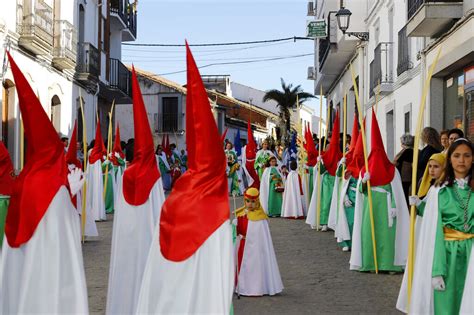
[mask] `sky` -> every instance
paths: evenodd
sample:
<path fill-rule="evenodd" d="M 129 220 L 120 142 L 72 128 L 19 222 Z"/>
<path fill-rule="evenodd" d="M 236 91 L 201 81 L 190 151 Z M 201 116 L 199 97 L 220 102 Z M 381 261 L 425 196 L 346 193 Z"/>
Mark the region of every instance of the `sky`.
<path fill-rule="evenodd" d="M 304 37 L 306 31 L 307 11 L 307 0 L 154 0 L 138 0 L 138 31 L 136 43 L 183 44 L 186 38 L 189 44 L 217 43 L 269 40 L 297 36 Z M 259 60 L 259 62 L 210 66 L 200 69 L 202 75 L 230 75 L 232 81 L 262 90 L 281 89 L 280 77 L 295 86 L 300 84 L 305 92 L 314 93 L 314 81 L 307 79 L 307 68 L 314 65 L 314 41 L 309 40 L 235 46 L 190 47 L 199 67 L 213 63 L 241 62 L 251 60 Z M 186 83 L 186 72 L 168 74 L 186 69 L 185 47 L 143 47 L 122 45 L 122 61 L 127 64 L 133 63 L 137 67 L 163 76 L 182 85 Z M 319 111 L 319 99 L 313 99 L 305 104 L 315 109 L 317 115 Z M 261 59 L 277 58 L 286 58 L 269 62 Z M 296 57 L 305 54 L 309 56 Z"/>

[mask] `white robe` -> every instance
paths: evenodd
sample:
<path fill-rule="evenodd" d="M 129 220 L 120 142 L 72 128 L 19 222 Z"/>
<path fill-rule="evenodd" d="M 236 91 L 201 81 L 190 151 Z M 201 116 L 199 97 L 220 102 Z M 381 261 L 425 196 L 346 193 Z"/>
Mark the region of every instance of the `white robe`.
<path fill-rule="evenodd" d="M 92 217 L 95 221 L 99 221 L 106 220 L 106 215 L 104 199 L 103 193 L 104 189 L 104 185 L 102 171 L 102 163 L 100 159 L 94 163 L 88 166 L 87 185 L 87 213 L 92 215 Z"/>
<path fill-rule="evenodd" d="M 295 218 L 304 216 L 304 212 L 303 201 L 304 196 L 301 194 L 299 181 L 298 177 L 298 173 L 295 171 L 291 171 L 288 175 L 285 186 L 285 189 L 283 193 L 282 211 L 281 216 L 284 217 L 291 217 Z"/>
<path fill-rule="evenodd" d="M 438 218 L 438 194 L 441 188 L 437 187 L 431 187 L 425 199 L 426 203 L 425 210 L 421 224 L 416 226 L 420 229 L 416 231 L 415 256 L 411 297 L 410 302 L 410 314 L 434 314 L 434 290 L 432 287 L 432 266 L 433 262 Z M 473 248 L 469 262 L 466 278 L 463 297 L 461 303 L 460 314 L 474 314 L 474 271 Z M 405 313 L 408 313 L 408 293 L 407 289 L 408 283 L 408 273 L 406 269 L 403 279 L 398 298 L 396 308 Z"/>
<path fill-rule="evenodd" d="M 234 281 L 234 270 L 232 244 L 232 226 L 227 219 L 197 250 L 192 256 L 185 260 L 180 262 L 169 261 L 162 255 L 159 242 L 160 222 L 158 217 L 153 237 L 153 241 L 148 257 L 140 291 L 137 310 L 137 314 L 229 314 L 231 306 Z"/>
<path fill-rule="evenodd" d="M 320 185 L 318 187 L 318 173 L 317 166 L 314 167 L 313 184 L 313 188 L 311 200 L 307 210 L 307 214 L 306 223 L 310 225 L 314 230 L 318 227 L 316 226 L 317 220 L 317 207 L 318 199 L 320 198 L 321 190 L 323 179 L 325 175 L 320 175 L 320 179 L 319 183 Z"/>
<path fill-rule="evenodd" d="M 243 176 L 245 176 L 246 177 L 247 187 L 249 187 L 253 184 L 254 180 L 250 175 L 250 174 L 246 167 L 246 160 L 247 162 L 246 153 L 246 147 L 245 145 L 242 149 L 242 153 L 241 157 L 242 161 L 242 164 L 241 164 L 243 172 Z"/>
<path fill-rule="evenodd" d="M 123 195 L 123 181 L 119 183 L 119 194 L 115 208 L 113 227 L 109 276 L 106 314 L 132 314 L 136 312 L 138 297 L 149 249 L 153 242 L 158 242 L 158 239 L 153 239 L 153 233 L 155 225 L 165 199 L 161 178 L 159 178 L 150 192 L 149 198 L 145 203 L 139 206 L 133 206 L 127 203 Z"/>
<path fill-rule="evenodd" d="M 18 248 L 9 247 L 6 237 L 4 238 L 0 268 L 0 314 L 23 314 L 27 313 L 58 314 L 88 314 L 88 298 L 84 272 L 81 244 L 78 235 L 80 235 L 80 226 L 76 210 L 71 201 L 69 193 L 65 186 L 62 186 L 56 194 L 30 240 Z"/>
<path fill-rule="evenodd" d="M 91 212 L 91 208 L 86 208 L 86 219 L 84 231 L 84 235 L 88 237 L 98 237 L 98 231 L 96 223 L 93 217 Z M 82 227 L 82 216 L 81 218 L 82 212 L 83 196 L 82 191 L 83 193 L 83 188 L 81 188 L 76 195 L 77 205 L 77 211 L 79 214 L 79 220 Z M 82 234 L 80 237 L 82 242 Z"/>
<path fill-rule="evenodd" d="M 405 266 L 407 261 L 408 253 L 409 230 L 410 222 L 409 214 L 403 190 L 399 173 L 397 169 L 395 169 L 394 176 L 391 183 L 391 188 L 396 205 L 396 220 L 395 244 L 394 251 L 395 249 L 393 265 L 397 266 Z M 352 245 L 350 263 L 350 270 L 359 270 L 362 265 L 362 247 L 361 238 L 363 210 L 365 199 L 364 195 L 360 193 L 359 186 L 362 182 L 360 179 L 357 185 L 356 203 L 354 213 L 354 222 L 352 238 Z M 387 197 L 387 207 L 390 212 L 391 205 L 388 194 Z M 377 189 L 377 187 L 372 187 L 372 190 Z M 374 210 L 377 205 L 374 204 Z"/>
<path fill-rule="evenodd" d="M 250 296 L 273 295 L 282 292 L 283 286 L 274 250 L 271 236 L 267 220 L 253 221 L 249 220 L 247 229 L 246 240 L 241 264 L 238 277 L 238 283 L 236 287 L 236 292 L 242 295 Z M 240 245 L 240 237 L 236 241 L 236 246 Z M 236 251 L 238 253 L 238 246 Z"/>

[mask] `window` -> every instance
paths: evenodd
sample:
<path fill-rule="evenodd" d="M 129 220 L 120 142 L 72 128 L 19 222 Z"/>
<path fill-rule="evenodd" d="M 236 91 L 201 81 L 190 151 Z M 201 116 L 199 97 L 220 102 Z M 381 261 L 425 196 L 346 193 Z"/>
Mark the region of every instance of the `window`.
<path fill-rule="evenodd" d="M 406 133 L 410 133 L 410 116 L 411 116 L 410 112 L 406 112 L 404 116 L 404 132 Z"/>
<path fill-rule="evenodd" d="M 51 100 L 51 116 L 50 118 L 53 125 L 56 131 L 58 132 L 60 131 L 61 115 L 61 103 L 59 97 L 55 94 Z"/>
<path fill-rule="evenodd" d="M 178 131 L 178 121 L 179 117 L 178 106 L 178 97 L 164 97 L 160 100 L 162 100 L 162 115 L 161 119 L 162 125 L 161 132 L 174 132 Z"/>
<path fill-rule="evenodd" d="M 405 25 L 398 33 L 398 56 L 397 71 L 397 75 L 399 76 L 404 72 L 413 67 L 413 65 L 410 60 L 410 40 L 407 36 L 406 30 L 406 26 Z"/>

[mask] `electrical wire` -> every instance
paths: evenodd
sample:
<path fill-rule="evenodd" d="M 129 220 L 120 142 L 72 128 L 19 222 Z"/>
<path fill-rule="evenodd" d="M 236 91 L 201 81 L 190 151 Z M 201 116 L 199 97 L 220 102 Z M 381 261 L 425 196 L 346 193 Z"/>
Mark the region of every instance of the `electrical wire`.
<path fill-rule="evenodd" d="M 303 54 L 284 57 L 280 57 L 270 58 L 258 60 L 249 60 L 233 62 L 229 62 L 213 63 L 205 65 L 198 67 L 200 69 L 214 66 L 225 65 L 246 64 L 253 63 L 264 62 L 294 58 L 298 58 L 313 55 L 315 54 L 311 53 L 309 54 Z M 177 71 L 159 74 L 158 75 L 162 76 L 186 72 L 188 70 L 179 70 L 181 71 Z"/>
<path fill-rule="evenodd" d="M 221 43 L 215 43 L 193 44 L 189 44 L 190 47 L 201 47 L 222 46 L 226 46 L 245 45 L 265 43 L 270 43 L 286 41 L 292 40 L 296 42 L 298 40 L 314 40 L 314 38 L 293 36 L 293 37 L 274 39 L 254 41 L 233 42 Z M 172 44 L 150 43 L 122 43 L 122 45 L 129 46 L 155 47 L 183 47 L 187 45 L 183 44 Z"/>

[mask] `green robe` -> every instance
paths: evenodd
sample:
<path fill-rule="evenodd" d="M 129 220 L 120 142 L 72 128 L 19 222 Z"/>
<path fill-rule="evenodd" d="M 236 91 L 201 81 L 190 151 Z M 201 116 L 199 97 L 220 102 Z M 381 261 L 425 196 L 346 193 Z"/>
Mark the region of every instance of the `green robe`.
<path fill-rule="evenodd" d="M 114 201 L 113 182 L 113 178 L 112 173 L 114 168 L 112 163 L 109 163 L 108 174 L 105 174 L 107 164 L 105 162 L 102 164 L 103 178 L 103 182 L 105 186 L 106 177 L 107 175 L 107 183 L 105 199 L 104 200 L 106 213 L 109 214 L 114 212 Z"/>
<path fill-rule="evenodd" d="M 261 179 L 265 166 L 269 159 L 271 155 L 269 150 L 263 151 L 265 150 L 259 150 L 257 153 L 254 165 L 255 170 L 256 170 L 259 177 L 259 179 Z"/>
<path fill-rule="evenodd" d="M 473 239 L 457 241 L 448 241 L 444 240 L 444 236 L 443 227 L 445 227 L 466 233 L 474 234 L 474 196 L 471 196 L 467 213 L 468 230 L 464 231 L 464 211 L 455 194 L 455 188 L 465 205 L 469 194 L 469 186 L 460 189 L 455 182 L 452 187 L 444 187 L 439 191 L 438 200 L 438 218 L 435 243 L 432 272 L 432 277 L 442 276 L 446 287 L 445 291 L 434 291 L 434 304 L 435 314 L 459 314 L 460 306 L 465 283 L 466 274 L 472 247 Z M 419 209 L 420 216 L 424 214 L 424 203 Z"/>
<path fill-rule="evenodd" d="M 395 202 L 393 193 L 391 188 L 391 184 L 381 186 L 372 187 L 372 198 L 374 222 L 377 256 L 378 270 L 383 271 L 388 271 L 401 272 L 402 268 L 394 265 L 396 228 L 397 221 L 394 217 L 392 227 L 388 227 L 388 217 L 387 194 L 382 192 L 375 191 L 374 188 L 381 188 L 391 194 L 391 206 L 395 209 Z M 375 266 L 374 261 L 371 229 L 370 214 L 367 190 L 365 185 L 360 185 L 360 189 L 364 193 L 365 201 L 363 207 L 361 232 L 362 264 L 360 271 L 375 271 Z"/>
<path fill-rule="evenodd" d="M 310 204 L 313 190 L 314 186 L 314 173 L 315 167 L 309 166 L 308 169 L 308 179 L 309 183 L 308 188 L 309 196 L 308 205 Z"/>
<path fill-rule="evenodd" d="M 321 162 L 321 173 L 322 177 L 321 196 L 320 221 L 320 225 L 327 225 L 328 221 L 333 191 L 335 179 L 335 176 L 331 176 L 327 171 L 323 164 Z"/>
<path fill-rule="evenodd" d="M 225 150 L 225 153 L 227 158 L 228 168 L 227 175 L 228 179 L 229 193 L 232 195 L 237 195 L 235 196 L 241 195 L 239 184 L 239 177 L 237 172 L 240 167 L 240 166 L 237 161 L 237 155 L 235 151 L 231 150 Z"/>
<path fill-rule="evenodd" d="M 8 196 L 0 195 L 0 248 L 2 247 L 4 234 L 5 223 L 9 204 L 10 197 Z"/>
<path fill-rule="evenodd" d="M 276 188 L 283 186 L 282 178 L 276 168 L 272 166 L 270 173 L 269 187 L 268 206 L 268 216 L 280 216 L 282 207 L 282 193 L 275 191 Z"/>

